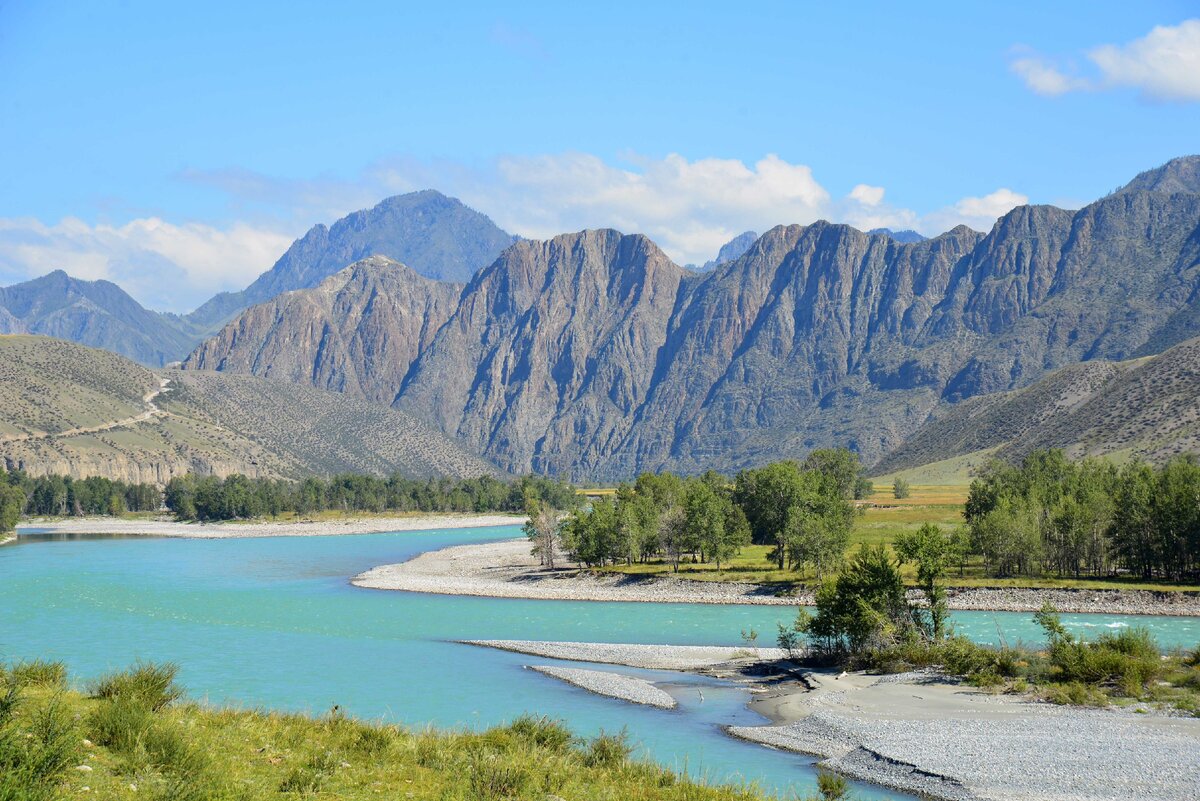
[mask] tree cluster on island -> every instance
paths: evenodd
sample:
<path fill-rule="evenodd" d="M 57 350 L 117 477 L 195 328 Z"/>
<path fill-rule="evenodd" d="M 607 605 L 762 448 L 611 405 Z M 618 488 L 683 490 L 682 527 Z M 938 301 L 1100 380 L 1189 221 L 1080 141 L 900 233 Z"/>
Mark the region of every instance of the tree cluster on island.
<path fill-rule="evenodd" d="M 854 501 L 871 491 L 856 455 L 845 449 L 814 450 L 803 462 L 783 461 L 739 472 L 733 480 L 712 471 L 686 478 L 669 472 L 641 474 L 633 484 L 621 484 L 612 497 L 598 497 L 589 508 L 576 510 L 566 517 L 558 531 L 562 549 L 576 562 L 589 567 L 664 560 L 676 571 L 683 561 L 713 563 L 719 570 L 747 544 L 771 545 L 770 558 L 782 569 L 812 565 L 819 575 L 837 567 L 846 548 L 857 511 Z"/>

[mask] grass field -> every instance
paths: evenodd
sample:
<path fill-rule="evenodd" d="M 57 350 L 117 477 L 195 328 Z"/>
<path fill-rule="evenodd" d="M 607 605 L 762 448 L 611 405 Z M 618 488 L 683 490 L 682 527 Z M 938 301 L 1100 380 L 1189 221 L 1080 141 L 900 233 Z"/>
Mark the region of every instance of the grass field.
<path fill-rule="evenodd" d="M 960 484 L 940 485 L 913 485 L 908 499 L 893 499 L 891 487 L 877 481 L 875 493 L 860 506 L 862 513 L 855 524 L 847 551 L 848 557 L 863 544 L 891 546 L 900 532 L 917 530 L 926 523 L 934 523 L 948 530 L 963 524 L 963 513 L 968 487 Z M 798 588 L 815 582 L 815 575 L 810 571 L 778 570 L 768 559 L 771 546 L 753 545 L 746 548 L 719 572 L 712 564 L 681 564 L 679 575 L 688 579 L 706 581 L 733 581 L 777 585 L 782 590 Z M 973 557 L 965 564 L 962 576 L 955 566 L 946 579 L 946 585 L 953 587 L 1067 588 L 1082 589 L 1139 589 L 1159 591 L 1198 590 L 1195 584 L 1149 583 L 1131 579 L 1063 579 L 1052 577 L 997 578 L 984 576 L 981 559 Z M 671 572 L 670 565 L 660 561 L 650 563 L 607 567 L 606 571 L 635 575 L 664 575 Z M 901 570 L 907 582 L 915 583 L 915 567 L 905 564 Z"/>
<path fill-rule="evenodd" d="M 172 670 L 145 665 L 94 684 L 87 694 L 68 689 L 61 664 L 40 662 L 0 669 L 0 798 L 39 801 L 86 798 L 155 801 L 197 801 L 295 798 L 366 799 L 437 799 L 441 801 L 542 801 L 546 798 L 705 801 L 753 801 L 764 797 L 750 789 L 701 786 L 658 766 L 631 757 L 631 746 L 621 736 L 605 735 L 582 741 L 556 722 L 530 717 L 484 732 L 414 730 L 354 721 L 335 712 L 316 718 L 293 714 L 215 709 L 177 700 Z"/>

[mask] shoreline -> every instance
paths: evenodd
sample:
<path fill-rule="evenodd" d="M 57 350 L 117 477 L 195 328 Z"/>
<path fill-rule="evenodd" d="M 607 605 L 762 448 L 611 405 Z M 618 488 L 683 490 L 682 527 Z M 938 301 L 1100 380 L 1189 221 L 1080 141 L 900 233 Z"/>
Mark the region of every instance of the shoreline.
<path fill-rule="evenodd" d="M 528 542 L 522 538 L 493 543 L 462 545 L 423 553 L 406 562 L 377 566 L 351 579 L 353 585 L 371 589 L 485 597 L 583 601 L 775 605 L 813 605 L 811 592 L 782 597 L 757 584 L 690 580 L 668 577 L 636 577 L 609 574 L 596 575 L 574 568 L 545 569 L 530 555 Z M 1200 616 L 1200 590 L 1159 593 L 1142 590 L 1092 590 L 1001 588 L 947 588 L 947 606 L 954 611 L 1037 612 L 1047 600 L 1063 613 L 1183 616 Z"/>
<path fill-rule="evenodd" d="M 1026 697 L 985 692 L 929 671 L 881 676 L 799 668 L 768 648 L 754 653 L 728 646 L 692 646 L 498 640 L 468 643 L 520 653 L 535 659 L 551 658 L 695 673 L 730 680 L 751 691 L 750 708 L 772 722 L 768 725 L 722 727 L 729 736 L 817 758 L 821 766 L 855 779 L 890 789 L 948 801 L 1190 801 L 1200 780 L 1200 765 L 1193 758 L 1200 741 L 1200 720 L 1147 710 L 1095 709 L 1045 704 Z M 602 694 L 621 699 L 627 687 L 601 685 Z"/>
<path fill-rule="evenodd" d="M 431 513 L 388 517 L 348 517 L 341 520 L 273 521 L 205 523 L 188 523 L 171 520 L 123 520 L 119 518 L 91 517 L 44 521 L 32 520 L 17 526 L 17 533 L 58 534 L 105 534 L 203 539 L 257 538 L 287 536 L 327 536 L 521 525 L 524 521 L 524 516 L 501 514 L 469 514 Z"/>

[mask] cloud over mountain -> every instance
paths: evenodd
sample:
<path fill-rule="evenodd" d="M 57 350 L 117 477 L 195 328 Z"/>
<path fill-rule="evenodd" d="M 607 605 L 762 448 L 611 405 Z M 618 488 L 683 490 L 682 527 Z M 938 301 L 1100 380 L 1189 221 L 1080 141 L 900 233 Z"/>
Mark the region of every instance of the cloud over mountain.
<path fill-rule="evenodd" d="M 1011 69 L 1037 94 L 1055 96 L 1078 91 L 1100 91 L 1118 88 L 1134 88 L 1145 98 L 1161 101 L 1190 102 L 1200 101 L 1200 19 L 1189 19 L 1175 26 L 1157 26 L 1144 36 L 1122 45 L 1106 44 L 1091 49 L 1085 56 L 1091 65 L 1091 74 L 1079 74 L 1078 70 L 1035 52 L 1021 50 L 1010 64 Z"/>

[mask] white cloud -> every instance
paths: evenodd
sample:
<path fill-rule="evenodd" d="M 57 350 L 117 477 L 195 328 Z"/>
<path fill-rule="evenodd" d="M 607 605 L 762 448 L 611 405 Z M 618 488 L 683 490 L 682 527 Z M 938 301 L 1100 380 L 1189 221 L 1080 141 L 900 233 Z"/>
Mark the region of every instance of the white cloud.
<path fill-rule="evenodd" d="M 882 203 L 884 196 L 886 190 L 882 187 L 872 186 L 865 184 L 858 184 L 853 188 L 849 194 L 849 198 L 869 207 L 874 207 L 878 206 Z"/>
<path fill-rule="evenodd" d="M 990 230 L 998 218 L 1020 205 L 1027 204 L 1029 200 L 1027 196 L 1006 188 L 1001 188 L 983 196 L 962 198 L 957 203 L 926 215 L 922 218 L 919 229 L 923 234 L 930 235 L 948 230 L 960 224 L 964 224 L 976 230 L 986 232 Z"/>
<path fill-rule="evenodd" d="M 1182 101 L 1200 101 L 1200 19 L 1191 19 L 1175 27 L 1159 26 L 1144 37 L 1123 46 L 1105 45 L 1091 51 L 1088 56 L 1100 69 L 1109 85 L 1135 87 L 1154 99 Z"/>
<path fill-rule="evenodd" d="M 1085 53 L 1094 74 L 1082 75 L 1056 65 L 1052 61 L 1022 48 L 1009 66 L 1033 91 L 1043 95 L 1054 96 L 1076 91 L 1098 91 L 1122 87 L 1136 89 L 1145 97 L 1156 100 L 1185 102 L 1200 101 L 1200 19 L 1189 19 L 1176 26 L 1156 26 L 1145 36 L 1123 45 L 1107 44 L 1096 47 Z"/>
<path fill-rule="evenodd" d="M 114 281 L 145 305 L 162 310 L 187 311 L 217 291 L 242 288 L 278 259 L 294 237 L 288 233 L 238 224 L 223 229 L 198 223 L 174 224 L 154 217 L 137 219 L 121 226 L 93 225 L 69 217 L 52 226 L 33 219 L 0 219 L 0 283 L 18 282 L 61 268 L 75 277 L 91 280 L 104 279 Z"/>
<path fill-rule="evenodd" d="M 1058 96 L 1068 92 L 1087 89 L 1090 85 L 1087 80 L 1067 75 L 1038 55 L 1030 55 L 1016 59 L 1010 64 L 1011 68 L 1035 93 L 1048 96 Z"/>
<path fill-rule="evenodd" d="M 926 215 L 887 203 L 884 187 L 862 182 L 837 200 L 814 178 L 811 168 L 770 154 L 750 165 L 735 159 L 708 158 L 692 160 L 673 154 L 657 160 L 629 153 L 619 165 L 582 152 L 536 156 L 508 156 L 479 168 L 452 162 L 392 161 L 371 166 L 358 180 L 324 178 L 305 180 L 280 179 L 240 170 L 184 174 L 186 179 L 219 188 L 230 195 L 232 208 L 240 218 L 257 218 L 270 208 L 286 222 L 262 225 L 238 223 L 223 227 L 199 223 L 177 224 L 153 217 L 136 219 L 121 225 L 91 224 L 70 217 L 50 226 L 34 219 L 0 219 L 0 286 L 61 269 L 80 278 L 113 280 L 150 308 L 187 312 L 217 291 L 243 288 L 278 259 L 295 236 L 317 222 L 329 223 L 353 209 L 371 206 L 388 195 L 432 186 L 491 216 L 503 229 L 538 239 L 586 228 L 610 227 L 649 235 L 679 264 L 702 263 L 714 257 L 720 246 L 745 230 L 764 231 L 777 224 L 808 224 L 822 218 L 862 228 L 916 229 L 932 236 L 962 223 L 988 231 L 997 217 L 1028 199 L 1008 188 L 964 199 Z"/>

